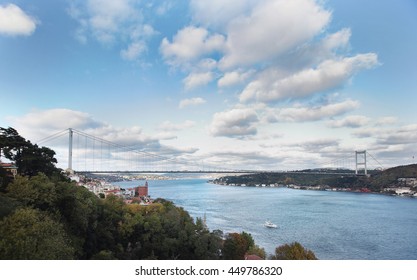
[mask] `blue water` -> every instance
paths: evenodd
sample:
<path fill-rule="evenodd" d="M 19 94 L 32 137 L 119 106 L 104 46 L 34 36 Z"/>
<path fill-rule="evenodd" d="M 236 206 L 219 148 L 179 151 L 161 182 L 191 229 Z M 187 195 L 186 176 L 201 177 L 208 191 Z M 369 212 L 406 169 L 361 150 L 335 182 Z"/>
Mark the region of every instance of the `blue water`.
<path fill-rule="evenodd" d="M 312 250 L 319 259 L 370 259 L 374 260 L 391 259 L 417 259 L 417 199 L 370 194 L 299 190 L 279 188 L 232 187 L 209 184 L 203 179 L 186 179 L 188 180 L 149 181 L 149 193 L 152 198 L 164 198 L 187 210 L 193 218 L 206 216 L 206 221 L 210 230 L 221 229 L 224 233 L 245 231 L 252 234 L 257 244 L 264 248 L 271 255 L 276 247 L 283 244 L 298 241 L 305 247 Z M 264 228 L 263 224 L 267 219 L 278 225 L 277 229 Z M 144 182 L 120 182 L 120 186 L 134 186 Z"/>

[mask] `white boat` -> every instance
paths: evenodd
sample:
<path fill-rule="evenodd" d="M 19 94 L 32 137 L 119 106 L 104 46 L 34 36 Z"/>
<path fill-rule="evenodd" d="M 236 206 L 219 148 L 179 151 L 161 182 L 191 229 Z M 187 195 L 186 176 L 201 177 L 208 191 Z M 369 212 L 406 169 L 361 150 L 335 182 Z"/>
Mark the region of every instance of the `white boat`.
<path fill-rule="evenodd" d="M 277 228 L 277 225 L 267 220 L 264 225 L 265 227 L 270 228 Z"/>

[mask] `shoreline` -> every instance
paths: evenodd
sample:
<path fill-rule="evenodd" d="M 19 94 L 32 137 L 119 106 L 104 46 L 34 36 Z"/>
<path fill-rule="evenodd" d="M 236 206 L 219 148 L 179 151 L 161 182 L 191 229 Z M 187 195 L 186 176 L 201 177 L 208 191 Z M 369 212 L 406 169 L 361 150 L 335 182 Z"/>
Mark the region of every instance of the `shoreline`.
<path fill-rule="evenodd" d="M 208 183 L 221 186 L 233 187 L 250 188 L 285 188 L 297 190 L 323 191 L 336 192 L 352 193 L 363 194 L 373 194 L 390 196 L 397 197 L 410 198 L 417 199 L 417 193 L 411 194 L 397 194 L 385 192 L 374 192 L 368 189 L 360 190 L 356 190 L 341 188 L 333 188 L 321 186 L 303 186 L 293 185 L 271 184 L 258 184 L 254 185 L 238 184 L 219 184 L 209 179 Z"/>

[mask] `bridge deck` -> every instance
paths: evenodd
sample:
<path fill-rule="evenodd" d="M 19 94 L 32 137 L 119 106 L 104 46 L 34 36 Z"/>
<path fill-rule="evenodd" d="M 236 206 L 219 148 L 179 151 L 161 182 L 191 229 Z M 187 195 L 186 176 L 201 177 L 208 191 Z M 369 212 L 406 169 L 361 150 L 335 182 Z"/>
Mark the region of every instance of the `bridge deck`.
<path fill-rule="evenodd" d="M 358 176 L 363 174 L 356 174 L 353 170 L 352 173 L 330 172 L 313 172 L 291 171 L 270 171 L 248 170 L 243 170 L 229 171 L 219 170 L 205 171 L 201 170 L 197 171 L 186 170 L 174 171 L 142 170 L 137 170 L 135 171 L 74 171 L 75 173 L 82 174 L 94 173 L 99 174 L 165 174 L 169 173 L 174 174 L 258 174 L 263 173 L 286 174 L 295 174 L 318 175 L 327 175 L 350 176 Z"/>

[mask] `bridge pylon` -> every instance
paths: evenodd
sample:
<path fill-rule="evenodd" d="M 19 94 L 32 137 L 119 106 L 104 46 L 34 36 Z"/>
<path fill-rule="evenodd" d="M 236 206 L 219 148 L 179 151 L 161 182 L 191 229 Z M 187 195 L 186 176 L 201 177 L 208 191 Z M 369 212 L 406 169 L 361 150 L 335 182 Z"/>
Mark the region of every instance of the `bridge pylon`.
<path fill-rule="evenodd" d="M 68 128 L 69 136 L 69 142 L 68 159 L 68 166 L 67 171 L 69 172 L 73 172 L 72 165 L 72 158 L 73 140 L 73 132 L 72 128 Z"/>
<path fill-rule="evenodd" d="M 359 174 L 360 167 L 362 166 L 364 170 L 364 174 L 363 175 L 367 176 L 367 157 L 366 159 L 367 154 L 366 150 L 362 150 L 364 151 L 355 151 L 355 160 L 356 164 L 355 173 L 357 175 L 361 175 L 363 174 Z"/>

